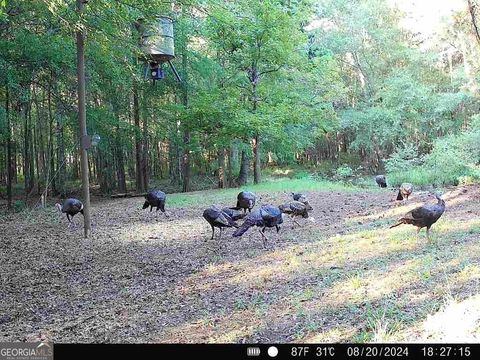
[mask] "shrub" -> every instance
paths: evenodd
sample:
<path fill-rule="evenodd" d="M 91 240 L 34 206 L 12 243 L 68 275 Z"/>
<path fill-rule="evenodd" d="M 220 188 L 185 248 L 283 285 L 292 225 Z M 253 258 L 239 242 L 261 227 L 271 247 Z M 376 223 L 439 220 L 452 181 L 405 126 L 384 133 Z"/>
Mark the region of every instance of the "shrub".
<path fill-rule="evenodd" d="M 352 168 L 347 165 L 343 165 L 336 169 L 336 175 L 342 178 L 345 178 L 349 177 L 353 175 L 353 172 Z"/>
<path fill-rule="evenodd" d="M 431 153 L 427 155 L 422 159 L 416 158 L 410 158 L 413 154 L 412 150 L 405 148 L 397 152 L 387 161 L 388 165 L 390 183 L 394 186 L 398 186 L 403 182 L 410 182 L 417 185 L 435 185 L 435 186 L 464 184 L 480 181 L 480 121 L 475 118 L 472 126 L 465 132 L 458 134 L 448 135 L 435 141 Z"/>
<path fill-rule="evenodd" d="M 423 159 L 419 157 L 417 148 L 412 144 L 404 144 L 403 147 L 399 148 L 392 154 L 390 158 L 385 161 L 385 167 L 388 172 L 407 171 L 414 166 L 420 165 L 423 161 Z"/>
<path fill-rule="evenodd" d="M 26 204 L 25 202 L 20 200 L 16 200 L 13 205 L 14 205 L 14 211 L 16 212 L 20 212 L 26 209 Z"/>

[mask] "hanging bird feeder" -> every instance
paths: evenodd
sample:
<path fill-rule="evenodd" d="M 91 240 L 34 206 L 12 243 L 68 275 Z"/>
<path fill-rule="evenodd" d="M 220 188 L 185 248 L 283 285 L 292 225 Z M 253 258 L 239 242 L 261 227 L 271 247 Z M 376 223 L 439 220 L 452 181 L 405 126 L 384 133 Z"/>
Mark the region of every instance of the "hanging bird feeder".
<path fill-rule="evenodd" d="M 174 47 L 173 20 L 165 16 L 158 16 L 151 22 L 147 23 L 144 19 L 140 19 L 136 22 L 135 26 L 140 35 L 140 47 L 143 53 L 142 57 L 145 62 L 145 77 L 154 80 L 152 81 L 163 79 L 165 75 L 162 66 L 164 63 L 168 63 L 178 81 L 182 82 L 172 62 L 175 57 Z"/>

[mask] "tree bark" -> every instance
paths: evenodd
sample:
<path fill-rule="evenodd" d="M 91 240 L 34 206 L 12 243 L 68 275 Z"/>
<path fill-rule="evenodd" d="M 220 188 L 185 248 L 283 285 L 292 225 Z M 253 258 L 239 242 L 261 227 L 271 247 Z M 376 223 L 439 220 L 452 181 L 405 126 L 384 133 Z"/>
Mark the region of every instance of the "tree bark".
<path fill-rule="evenodd" d="M 183 192 L 187 192 L 191 191 L 191 161 L 190 150 L 191 135 L 190 130 L 188 126 L 184 127 L 184 131 L 183 138 L 184 142 L 183 159 L 183 165 L 182 163 L 183 171 Z M 186 111 L 188 107 L 188 90 L 187 51 L 186 46 L 183 47 L 182 61 L 182 65 L 184 73 L 183 75 L 182 92 L 182 102 Z"/>
<path fill-rule="evenodd" d="M 46 191 L 48 191 L 49 184 L 47 183 L 51 182 L 52 193 L 56 192 L 55 168 L 54 149 L 54 138 L 53 129 L 54 119 L 52 107 L 52 101 L 51 96 L 52 90 L 51 81 L 48 87 L 48 104 L 49 126 L 48 152 L 49 164 L 50 168 L 49 169 L 49 175 L 47 181 L 46 187 Z"/>
<path fill-rule="evenodd" d="M 257 132 L 253 140 L 254 169 L 254 183 L 256 184 L 260 183 L 261 179 L 260 148 L 260 136 L 258 132 Z M 257 84 L 260 78 L 260 74 L 259 74 L 255 64 L 252 64 L 252 67 L 250 71 L 250 80 L 252 87 L 252 113 L 256 115 L 257 109 L 258 100 L 257 89 Z"/>
<path fill-rule="evenodd" d="M 31 126 L 31 112 L 29 112 L 27 104 L 25 104 L 24 113 L 24 185 L 25 197 L 28 197 L 34 185 L 34 166 L 32 157 L 33 153 L 32 149 Z"/>
<path fill-rule="evenodd" d="M 7 130 L 7 206 L 9 210 L 12 209 L 12 180 L 13 176 L 12 171 L 12 165 L 11 142 L 11 129 L 9 109 L 9 88 L 7 84 L 6 89 L 6 98 L 5 102 L 6 104 L 5 108 L 6 110 Z"/>
<path fill-rule="evenodd" d="M 228 157 L 227 176 L 228 186 L 231 187 L 232 187 L 234 182 L 233 175 L 233 152 L 234 154 L 233 148 L 233 144 L 229 149 Z"/>
<path fill-rule="evenodd" d="M 137 132 L 136 133 L 135 147 L 136 151 L 136 188 L 138 192 L 142 192 L 146 191 L 144 184 L 144 178 L 142 172 L 143 168 L 142 153 L 142 146 L 140 134 L 141 134 L 140 123 L 140 115 L 139 108 L 138 93 L 136 85 L 134 85 L 133 90 L 133 112 L 135 127 Z"/>
<path fill-rule="evenodd" d="M 85 60 L 84 51 L 85 33 L 84 29 L 78 29 L 76 33 L 77 57 L 77 73 L 78 111 L 79 127 L 81 139 L 87 137 L 86 114 L 85 73 Z M 84 225 L 84 237 L 88 238 L 91 232 L 90 202 L 89 183 L 88 160 L 87 150 L 80 146 L 82 181 Z M 83 0 L 77 0 L 78 13 L 81 14 L 83 10 L 84 6 Z"/>
<path fill-rule="evenodd" d="M 254 139 L 253 149 L 254 157 L 254 183 L 257 184 L 261 182 L 261 170 L 260 149 L 260 135 L 257 133 Z"/>
<path fill-rule="evenodd" d="M 249 166 L 248 162 L 248 158 L 245 150 L 242 150 L 241 155 L 240 171 L 238 179 L 238 184 L 241 186 L 246 184 L 248 180 L 248 170 Z"/>
<path fill-rule="evenodd" d="M 218 187 L 221 188 L 225 188 L 226 186 L 225 173 L 225 149 L 221 147 L 218 151 Z"/>
<path fill-rule="evenodd" d="M 117 175 L 118 191 L 121 193 L 126 193 L 126 179 L 125 174 L 124 159 L 122 146 L 121 139 L 121 134 L 119 125 L 117 125 L 116 132 L 116 149 L 117 171 Z"/>
<path fill-rule="evenodd" d="M 183 192 L 187 192 L 191 191 L 191 166 L 190 151 L 189 146 L 191 138 L 190 135 L 190 131 L 186 130 L 184 130 L 184 144 L 185 146 L 183 154 L 183 185 L 182 190 Z"/>
<path fill-rule="evenodd" d="M 57 184 L 57 189 L 61 196 L 64 197 L 66 192 L 65 186 L 66 178 L 65 150 L 64 137 L 63 121 L 61 117 L 57 115 L 57 162 L 58 176 L 56 184 Z"/>

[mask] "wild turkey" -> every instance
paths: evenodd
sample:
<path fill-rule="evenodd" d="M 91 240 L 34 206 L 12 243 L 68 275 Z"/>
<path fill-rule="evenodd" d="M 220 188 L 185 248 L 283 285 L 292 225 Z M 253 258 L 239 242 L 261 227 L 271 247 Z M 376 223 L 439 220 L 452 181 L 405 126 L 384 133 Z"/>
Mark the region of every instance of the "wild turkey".
<path fill-rule="evenodd" d="M 413 190 L 413 185 L 409 183 L 402 183 L 399 189 L 399 190 L 396 201 L 397 200 L 399 201 L 403 200 L 407 201 L 409 196 L 412 194 Z"/>
<path fill-rule="evenodd" d="M 55 206 L 61 213 L 65 213 L 69 222 L 69 227 L 73 224 L 75 227 L 75 223 L 72 221 L 74 216 L 79 213 L 84 214 L 83 211 L 83 204 L 80 200 L 73 198 L 68 198 L 62 203 L 64 204 L 56 203 Z"/>
<path fill-rule="evenodd" d="M 220 233 L 219 240 L 221 239 L 222 231 L 223 227 L 234 227 L 238 228 L 238 224 L 225 212 L 221 209 L 215 206 L 212 206 L 204 210 L 203 215 L 205 219 L 210 225 L 212 228 L 212 234 L 211 241 L 214 237 L 214 228 L 216 227 L 220 229 Z"/>
<path fill-rule="evenodd" d="M 376 183 L 381 187 L 384 188 L 388 187 L 387 186 L 386 177 L 383 175 L 377 175 L 375 178 Z"/>
<path fill-rule="evenodd" d="M 248 209 L 249 213 L 254 206 L 255 205 L 256 197 L 252 192 L 245 191 L 238 193 L 237 199 L 237 203 L 236 207 L 239 209 L 240 208 L 244 209 L 244 213 Z"/>
<path fill-rule="evenodd" d="M 143 209 L 147 209 L 150 205 L 150 212 L 152 212 L 153 207 L 156 207 L 156 211 L 160 210 L 164 213 L 165 213 L 165 209 L 166 195 L 164 192 L 160 191 L 149 191 L 145 197 L 145 202 L 142 208 Z"/>
<path fill-rule="evenodd" d="M 266 247 L 267 238 L 264 232 L 267 227 L 271 228 L 275 227 L 278 233 L 280 229 L 279 225 L 283 223 L 282 213 L 279 208 L 274 206 L 269 205 L 265 205 L 260 208 L 250 213 L 246 218 L 244 222 L 233 234 L 234 237 L 239 237 L 243 235 L 247 230 L 254 226 L 257 226 L 263 228 L 259 232 L 261 233 L 263 240 L 263 246 Z"/>
<path fill-rule="evenodd" d="M 308 209 L 308 211 L 313 210 L 313 209 L 310 205 L 305 194 L 301 193 L 292 193 L 292 196 L 294 201 L 298 201 L 306 205 Z"/>
<path fill-rule="evenodd" d="M 279 206 L 280 211 L 291 216 L 293 221 L 298 225 L 301 225 L 295 220 L 295 216 L 296 217 L 310 218 L 309 217 L 308 211 L 310 211 L 314 209 L 307 203 L 309 202 L 305 200 L 305 202 L 297 201 L 293 200 L 283 204 Z"/>
<path fill-rule="evenodd" d="M 436 199 L 438 200 L 437 204 L 433 205 L 425 205 L 416 208 L 408 212 L 405 216 L 401 218 L 397 224 L 391 226 L 390 228 L 393 228 L 402 224 L 409 224 L 413 225 L 417 227 L 417 238 L 419 232 L 421 228 L 426 227 L 427 238 L 430 243 L 430 238 L 429 233 L 430 227 L 441 217 L 445 210 L 445 201 L 441 198 L 439 194 L 435 194 Z"/>
<path fill-rule="evenodd" d="M 222 208 L 221 210 L 226 214 L 234 221 L 236 221 L 245 217 L 246 215 L 246 213 L 242 212 L 239 208 L 233 207 L 229 208 Z"/>
<path fill-rule="evenodd" d="M 306 199 L 306 196 L 302 193 L 293 193 L 292 191 L 291 195 L 292 193 L 293 200 L 297 201 L 301 201 L 301 199 Z"/>

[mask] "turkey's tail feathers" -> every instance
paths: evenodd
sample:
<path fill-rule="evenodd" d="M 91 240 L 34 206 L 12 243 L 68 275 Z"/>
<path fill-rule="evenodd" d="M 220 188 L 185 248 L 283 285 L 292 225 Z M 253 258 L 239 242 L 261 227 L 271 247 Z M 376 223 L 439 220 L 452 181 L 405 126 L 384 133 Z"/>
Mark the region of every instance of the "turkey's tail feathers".
<path fill-rule="evenodd" d="M 403 197 L 401 192 L 399 189 L 398 194 L 396 200 L 403 200 Z"/>

